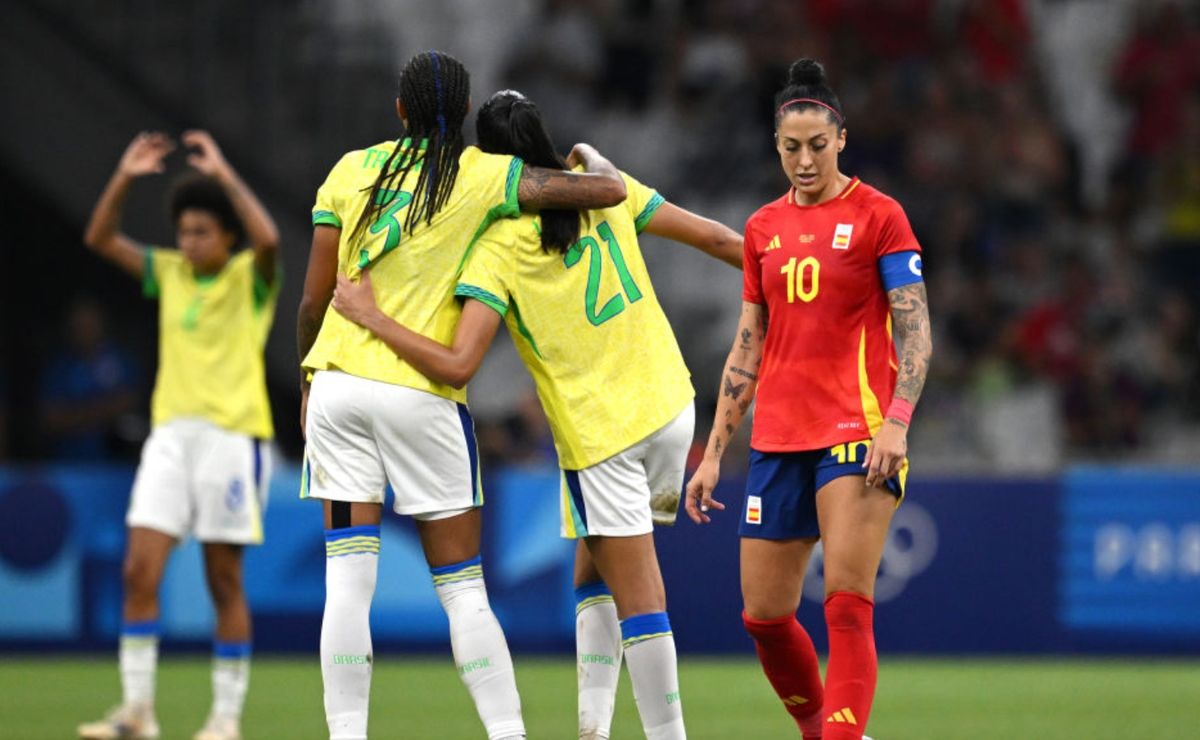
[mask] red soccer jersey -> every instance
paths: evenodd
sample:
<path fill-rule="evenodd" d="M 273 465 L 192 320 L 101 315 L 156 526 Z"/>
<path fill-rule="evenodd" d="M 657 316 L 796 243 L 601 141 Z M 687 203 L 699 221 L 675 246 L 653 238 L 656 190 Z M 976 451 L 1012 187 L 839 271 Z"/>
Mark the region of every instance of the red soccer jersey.
<path fill-rule="evenodd" d="M 883 254 L 921 250 L 898 202 L 855 178 L 834 199 L 812 206 L 795 205 L 792 192 L 762 207 L 747 221 L 744 244 L 744 301 L 766 306 L 768 327 L 759 377 L 751 447 L 764 452 L 812 450 L 869 438 L 877 431 L 893 394 L 896 377 L 896 358 L 891 332 L 889 303 L 877 266 Z"/>

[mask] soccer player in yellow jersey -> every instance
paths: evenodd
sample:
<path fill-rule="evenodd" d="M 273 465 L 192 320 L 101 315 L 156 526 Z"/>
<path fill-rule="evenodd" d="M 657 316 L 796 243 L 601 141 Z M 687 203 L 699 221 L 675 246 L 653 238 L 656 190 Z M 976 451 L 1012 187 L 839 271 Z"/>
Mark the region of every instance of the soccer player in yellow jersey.
<path fill-rule="evenodd" d="M 533 377 L 551 426 L 563 474 L 561 499 L 564 537 L 579 538 L 576 567 L 580 738 L 608 738 L 623 647 L 647 738 L 684 738 L 673 638 L 651 532 L 652 522 L 673 523 L 682 488 L 685 460 L 693 435 L 693 387 L 675 338 L 654 293 L 637 240 L 642 230 L 692 245 L 732 265 L 741 265 L 742 238 L 734 231 L 666 202 L 659 194 L 623 174 L 628 196 L 619 206 L 587 211 L 550 211 L 494 224 L 476 244 L 454 291 L 465 303 L 453 340 L 437 342 L 408 329 L 375 305 L 388 299 L 366 271 L 356 282 L 340 276 L 333 308 L 379 337 L 402 359 L 434 381 L 461 388 L 475 372 L 502 318 Z M 528 164 L 564 168 L 534 104 L 514 91 L 501 91 L 482 106 L 477 119 L 480 146 L 486 151 L 516 154 Z"/>
<path fill-rule="evenodd" d="M 228 740 L 240 737 L 240 719 L 249 677 L 251 621 L 242 581 L 242 547 L 261 543 L 270 465 L 265 442 L 274 436 L 264 374 L 263 349 L 274 313 L 278 290 L 277 229 L 272 219 L 205 131 L 188 131 L 181 140 L 192 152 L 186 161 L 200 173 L 178 182 L 170 200 L 178 249 L 146 247 L 119 231 L 122 205 L 133 179 L 160 172 L 175 145 L 164 133 L 140 133 L 127 148 L 93 212 L 84 237 L 87 246 L 141 281 L 146 296 L 159 299 L 159 364 L 152 403 L 153 430 L 143 449 L 126 518 L 129 530 L 124 567 L 124 601 L 119 656 L 124 702 L 102 721 L 79 726 L 80 738 L 158 738 L 159 730 L 154 711 L 159 615 L 158 591 L 170 550 L 189 533 L 202 543 L 207 579 L 216 612 L 212 712 L 195 739 Z M 235 252 L 244 236 L 252 248 Z"/>
<path fill-rule="evenodd" d="M 415 520 L 437 594 L 448 616 L 455 663 L 491 740 L 525 736 L 510 654 L 502 631 L 488 603 L 479 555 L 481 491 L 473 423 L 465 405 L 466 391 L 428 377 L 401 359 L 373 334 L 327 308 L 338 276 L 359 276 L 369 267 L 381 291 L 380 306 L 387 314 L 438 342 L 450 342 L 462 308 L 454 297 L 455 280 L 473 241 L 496 219 L 517 217 L 521 207 L 598 207 L 620 203 L 626 192 L 618 171 L 587 146 L 577 148 L 590 173 L 527 168 L 518 157 L 488 154 L 463 144 L 462 126 L 469 109 L 468 71 L 454 58 L 434 50 L 413 57 L 401 73 L 396 110 L 405 127 L 406 137 L 345 154 L 318 191 L 313 213 L 314 236 L 298 324 L 307 447 L 303 494 L 324 500 L 326 551 L 326 600 L 320 647 L 327 723 L 331 738 L 364 738 L 367 732 L 372 653 L 368 617 L 376 579 L 385 486 L 394 489 L 393 511 Z"/>

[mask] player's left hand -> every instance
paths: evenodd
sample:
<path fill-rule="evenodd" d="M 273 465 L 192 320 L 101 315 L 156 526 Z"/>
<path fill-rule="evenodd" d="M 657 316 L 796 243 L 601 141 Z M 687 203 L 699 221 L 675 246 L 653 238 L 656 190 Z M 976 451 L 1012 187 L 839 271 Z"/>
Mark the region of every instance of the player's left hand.
<path fill-rule="evenodd" d="M 907 425 L 892 419 L 886 419 L 869 446 L 863 466 L 867 471 L 865 482 L 867 486 L 882 486 L 885 481 L 899 473 L 907 454 Z"/>
<path fill-rule="evenodd" d="M 358 283 L 352 281 L 343 274 L 337 274 L 337 282 L 332 301 L 333 308 L 340 314 L 349 320 L 360 326 L 365 326 L 372 316 L 378 311 L 373 292 L 369 271 L 364 270 Z"/>
<path fill-rule="evenodd" d="M 217 177 L 228 169 L 228 164 L 215 140 L 207 131 L 199 130 L 188 130 L 181 137 L 185 146 L 192 150 L 187 159 L 188 164 L 207 176 Z"/>

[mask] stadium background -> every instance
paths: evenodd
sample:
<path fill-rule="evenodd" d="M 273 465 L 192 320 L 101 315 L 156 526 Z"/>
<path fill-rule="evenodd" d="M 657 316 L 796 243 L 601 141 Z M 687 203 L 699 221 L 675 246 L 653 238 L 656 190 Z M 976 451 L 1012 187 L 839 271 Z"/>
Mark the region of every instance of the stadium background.
<path fill-rule="evenodd" d="M 936 356 L 910 439 L 914 473 L 882 566 L 877 626 L 883 681 L 875 724 L 899 738 L 967 736 L 904 728 L 906 706 L 885 699 L 930 670 L 986 670 L 1000 656 L 1030 658 L 1014 673 L 1017 689 L 1048 666 L 1080 666 L 1054 715 L 1102 695 L 1079 656 L 1119 656 L 1101 676 L 1134 670 L 1143 700 L 1105 705 L 1119 723 L 1161 722 L 1156 737 L 1200 737 L 1200 713 L 1169 698 L 1199 694 L 1200 616 L 1200 4 L 1189 0 L 660 0 L 444 2 L 13 0 L 0 27 L 0 72 L 6 104 L 0 148 L 0 208 L 5 224 L 0 321 L 0 669 L 9 718 L 23 675 L 64 681 L 45 654 L 72 655 L 72 670 L 89 677 L 89 709 L 114 699 L 123 510 L 146 420 L 155 363 L 156 313 L 132 281 L 82 248 L 81 227 L 124 145 L 137 130 L 208 127 L 281 226 L 286 281 L 267 355 L 278 459 L 264 546 L 246 558 L 259 654 L 292 654 L 287 670 L 311 682 L 323 591 L 320 522 L 314 506 L 296 500 L 299 440 L 293 328 L 309 240 L 308 213 L 316 186 L 342 151 L 397 135 L 392 107 L 397 69 L 415 51 L 438 47 L 468 64 L 476 104 L 500 86 L 522 89 L 544 108 L 561 149 L 585 140 L 673 201 L 734 226 L 784 187 L 770 140 L 771 97 L 791 60 L 808 54 L 824 61 L 845 108 L 850 139 L 840 166 L 898 198 L 924 246 Z M 486 467 L 485 549 L 492 600 L 519 655 L 548 654 L 569 684 L 572 616 L 568 546 L 557 539 L 554 456 L 531 384 L 503 336 L 470 391 Z M 714 653 L 752 689 L 732 714 L 780 714 L 749 658 L 752 647 L 740 631 L 733 515 L 702 531 L 685 521 L 658 537 L 686 690 L 713 691 L 687 667 Z M 695 378 L 701 444 L 737 313 L 741 283 L 735 272 L 689 251 L 648 237 L 643 246 L 658 292 Z M 410 526 L 388 520 L 373 620 L 382 663 L 446 653 L 445 626 Z M 194 544 L 175 555 L 163 591 L 166 656 L 206 651 L 211 619 Z M 183 159 L 176 154 L 169 175 L 137 182 L 126 207 L 125 231 L 145 241 L 171 243 L 162 192 Z M 1059 737 L 990 718 L 986 696 L 1004 684 L 969 681 L 964 713 L 985 715 L 971 737 Z M 739 502 L 748 426 L 725 464 L 724 499 Z M 823 642 L 818 603 L 805 599 L 800 616 Z M 248 712 L 273 689 L 255 679 Z M 1092 737 L 1125 736 L 1103 720 Z M 1186 655 L 1179 674 L 1152 671 Z M 955 655 L 949 663 L 908 659 Z M 891 655 L 902 661 L 887 684 Z"/>

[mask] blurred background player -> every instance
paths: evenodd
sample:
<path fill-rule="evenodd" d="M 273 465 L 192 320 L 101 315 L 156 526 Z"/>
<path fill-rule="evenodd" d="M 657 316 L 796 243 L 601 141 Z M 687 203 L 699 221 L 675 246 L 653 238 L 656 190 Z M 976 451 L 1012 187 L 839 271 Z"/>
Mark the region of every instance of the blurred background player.
<path fill-rule="evenodd" d="M 768 679 L 808 740 L 860 739 L 867 723 L 875 689 L 877 666 L 873 633 L 874 585 L 892 515 L 901 498 L 907 470 L 907 429 L 929 367 L 932 344 L 919 247 L 902 209 L 893 199 L 838 170 L 838 155 L 846 143 L 843 113 L 819 63 L 805 58 L 791 65 L 787 84 L 775 97 L 775 133 L 780 162 L 792 186 L 785 196 L 760 208 L 746 223 L 743 308 L 736 338 L 723 372 L 722 389 L 704 459 L 688 486 L 686 509 L 696 523 L 709 522 L 708 509 L 725 507 L 710 497 L 718 478 L 720 457 L 758 390 L 745 503 L 740 528 L 743 619 Z M 807 564 L 818 539 L 824 544 L 825 611 L 830 656 L 823 688 L 813 643 L 796 618 Z"/>
<path fill-rule="evenodd" d="M 691 245 L 736 267 L 741 265 L 741 238 L 727 227 L 679 208 L 627 175 L 623 175 L 628 198 L 619 206 L 591 211 L 551 210 L 493 224 L 476 244 L 454 291 L 465 304 L 450 347 L 407 329 L 378 308 L 369 271 L 357 283 L 339 276 L 334 309 L 378 336 L 401 358 L 436 382 L 460 388 L 475 374 L 502 318 L 535 382 L 553 433 L 562 473 L 563 536 L 579 539 L 575 564 L 579 737 L 608 738 L 624 646 L 643 727 L 648 738 L 684 738 L 674 645 L 651 531 L 653 522 L 674 523 L 694 421 L 690 375 L 652 287 L 637 239 L 642 230 Z M 531 165 L 565 169 L 534 103 L 515 91 L 495 93 L 477 114 L 478 141 L 484 152 L 516 155 Z"/>
<path fill-rule="evenodd" d="M 122 205 L 134 178 L 162 172 L 175 143 L 162 133 L 140 133 L 128 146 L 93 212 L 84 239 L 89 247 L 141 281 L 145 296 L 159 299 L 160 355 L 152 405 L 153 429 L 144 446 L 126 519 L 129 530 L 124 569 L 124 602 L 119 654 L 123 702 L 103 720 L 78 727 L 80 738 L 155 738 L 160 734 L 154 711 L 160 584 L 170 550 L 189 532 L 202 543 L 207 581 L 216 612 L 212 710 L 196 740 L 226 740 L 240 737 L 240 719 L 249 677 L 251 621 L 242 581 L 242 546 L 261 543 L 270 465 L 265 443 L 274 435 L 264 377 L 263 349 L 273 317 L 278 291 L 277 231 L 274 222 L 205 131 L 188 131 L 181 141 L 192 150 L 186 161 L 200 173 L 177 182 L 169 203 L 179 249 L 147 248 L 119 231 Z M 252 248 L 234 253 L 244 235 Z"/>
<path fill-rule="evenodd" d="M 313 213 L 314 234 L 306 282 L 298 318 L 298 338 L 305 387 L 302 416 L 307 442 L 303 495 L 324 499 L 327 562 L 325 607 L 321 643 L 326 715 L 332 739 L 366 737 L 372 658 L 368 618 L 376 579 L 385 484 L 394 490 L 393 511 L 414 518 L 438 596 L 448 617 L 454 659 L 490 739 L 525 737 L 508 644 L 487 600 L 480 555 L 480 509 L 482 502 L 476 440 L 464 390 L 426 377 L 366 330 L 327 309 L 338 275 L 357 276 L 372 267 L 387 314 L 448 343 L 460 314 L 453 283 L 474 241 L 494 219 L 519 216 L 521 207 L 598 207 L 620 203 L 626 190 L 616 168 L 583 146 L 587 174 L 525 167 L 520 158 L 487 154 L 464 144 L 462 128 L 469 106 L 469 75 L 460 61 L 432 50 L 411 58 L 400 75 L 396 112 L 405 127 L 405 138 L 345 154 L 319 189 Z"/>

